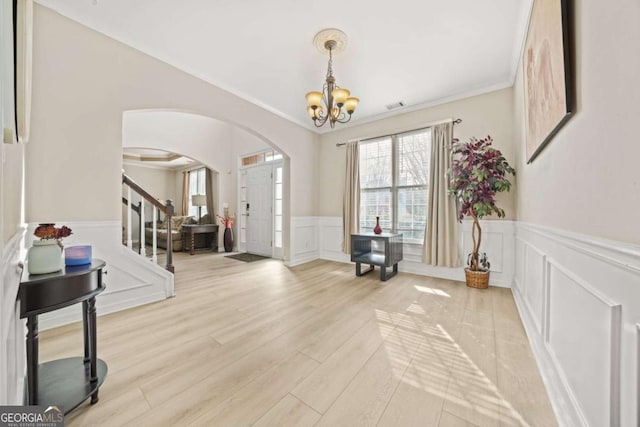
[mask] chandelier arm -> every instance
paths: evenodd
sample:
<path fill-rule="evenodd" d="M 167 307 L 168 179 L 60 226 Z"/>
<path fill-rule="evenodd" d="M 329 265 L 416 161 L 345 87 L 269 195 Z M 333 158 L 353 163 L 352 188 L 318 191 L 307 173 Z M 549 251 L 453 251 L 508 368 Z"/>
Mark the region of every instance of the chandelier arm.
<path fill-rule="evenodd" d="M 314 120 L 314 124 L 316 127 L 320 127 L 324 125 L 328 118 L 328 115 L 323 116 L 325 117 L 321 117 L 316 120 Z"/>
<path fill-rule="evenodd" d="M 342 123 L 346 123 L 350 121 L 352 116 L 351 114 L 346 114 L 343 112 L 342 112 L 339 120 L 336 120 L 337 122 Z M 346 116 L 346 120 L 344 119 Z"/>

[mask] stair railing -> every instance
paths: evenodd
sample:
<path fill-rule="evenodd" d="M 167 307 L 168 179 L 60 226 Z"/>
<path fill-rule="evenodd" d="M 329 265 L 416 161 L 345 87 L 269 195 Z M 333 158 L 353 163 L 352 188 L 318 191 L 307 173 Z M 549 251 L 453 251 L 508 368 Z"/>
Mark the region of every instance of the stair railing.
<path fill-rule="evenodd" d="M 122 178 L 123 184 L 127 186 L 127 197 L 123 199 L 123 204 L 126 200 L 127 207 L 127 246 L 133 251 L 132 228 L 132 211 L 138 213 L 139 217 L 139 253 L 146 258 L 146 246 L 144 228 L 145 208 L 145 204 L 142 200 L 137 207 L 131 202 L 133 193 L 134 192 L 153 206 L 152 217 L 152 225 L 153 229 L 152 236 L 152 254 L 151 258 L 152 262 L 157 263 L 157 230 L 158 212 L 164 213 L 167 226 L 166 243 L 166 269 L 173 273 L 174 269 L 172 261 L 172 223 L 171 219 L 174 214 L 174 207 L 171 200 L 168 200 L 164 203 L 154 197 L 129 177 L 123 171 Z"/>

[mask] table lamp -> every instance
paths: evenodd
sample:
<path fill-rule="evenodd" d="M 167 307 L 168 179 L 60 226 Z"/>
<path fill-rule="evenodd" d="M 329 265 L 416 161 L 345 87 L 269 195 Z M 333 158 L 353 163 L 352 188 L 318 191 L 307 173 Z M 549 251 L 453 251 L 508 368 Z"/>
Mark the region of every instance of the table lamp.
<path fill-rule="evenodd" d="M 198 223 L 200 223 L 201 217 L 201 208 L 207 204 L 206 195 L 200 194 L 194 194 L 196 195 L 192 195 L 192 205 L 198 207 Z"/>

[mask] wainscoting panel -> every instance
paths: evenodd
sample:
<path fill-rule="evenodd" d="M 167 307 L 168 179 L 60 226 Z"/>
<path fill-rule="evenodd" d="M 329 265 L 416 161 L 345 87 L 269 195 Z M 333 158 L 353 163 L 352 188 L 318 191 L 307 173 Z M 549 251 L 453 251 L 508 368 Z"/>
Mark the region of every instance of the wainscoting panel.
<path fill-rule="evenodd" d="M 524 287 L 526 282 L 524 278 L 526 262 L 526 245 L 524 241 L 519 238 L 515 238 L 515 271 L 514 286 L 523 296 L 525 293 L 525 289 Z"/>
<path fill-rule="evenodd" d="M 546 261 L 545 256 L 541 251 L 530 245 L 524 244 L 524 281 L 527 285 L 524 295 L 527 306 L 536 326 L 537 332 L 542 334 L 543 330 L 543 316 L 545 308 L 543 305 L 545 284 L 545 271 Z"/>
<path fill-rule="evenodd" d="M 640 320 L 640 247 L 626 243 L 610 241 L 527 223 L 517 223 L 514 297 L 560 424 L 564 426 L 626 426 L 639 425 L 638 394 L 640 386 L 639 368 L 640 346 L 636 325 Z"/>
<path fill-rule="evenodd" d="M 292 217 L 291 226 L 290 260 L 285 264 L 290 267 L 308 262 L 319 258 L 319 251 L 318 244 L 319 238 L 318 217 Z"/>
<path fill-rule="evenodd" d="M 24 379 L 26 364 L 26 349 L 25 345 L 26 327 L 26 321 L 19 318 L 19 307 L 16 300 L 25 254 L 23 242 L 25 230 L 23 229 L 15 235 L 3 246 L 0 261 L 0 275 L 1 279 L 0 294 L 0 330 L 2 343 L 0 347 L 0 405 L 21 405 L 23 401 Z"/>
<path fill-rule="evenodd" d="M 491 267 L 490 286 L 511 287 L 513 283 L 514 279 L 515 245 L 514 234 L 515 226 L 513 221 L 503 220 L 484 220 L 480 222 L 482 230 L 482 238 L 480 252 L 486 252 Z M 462 249 L 460 253 L 462 263 L 466 263 L 467 256 L 471 251 L 473 246 L 472 233 L 472 221 L 465 220 L 460 225 L 462 242 L 460 246 Z M 463 277 L 459 280 L 464 280 L 464 274 L 462 271 Z"/>
<path fill-rule="evenodd" d="M 319 254 L 321 259 L 331 260 L 339 262 L 350 262 L 350 255 L 346 254 L 342 251 L 343 235 L 343 230 L 342 217 L 334 218 L 320 217 L 318 220 L 320 243 Z"/>
<path fill-rule="evenodd" d="M 58 225 L 66 225 L 73 230 L 73 234 L 63 240 L 66 246 L 88 244 L 92 246 L 92 254 L 94 258 L 103 259 L 106 263 L 104 281 L 107 289 L 97 297 L 96 302 L 98 315 L 105 314 L 165 299 L 174 295 L 174 276 L 162 267 L 128 249 L 121 244 L 121 221 L 94 221 L 80 222 L 56 221 Z M 59 326 L 82 319 L 80 305 L 54 311 L 40 316 L 39 325 L 41 330 Z M 30 224 L 27 231 L 26 246 L 30 246 L 33 239 L 33 231 L 38 224 Z"/>
<path fill-rule="evenodd" d="M 292 266 L 316 259 L 324 259 L 342 262 L 350 262 L 350 256 L 342 252 L 342 217 L 294 217 L 292 221 L 292 256 L 287 265 Z M 491 274 L 490 285 L 495 286 L 510 287 L 513 282 L 515 251 L 514 234 L 514 225 L 512 221 L 481 221 L 483 232 L 483 242 L 481 250 L 486 251 L 491 263 Z M 399 270 L 410 273 L 460 281 L 464 281 L 464 271 L 462 267 L 456 268 L 435 267 L 423 264 L 421 260 L 422 249 L 420 245 L 404 244 L 404 259 L 399 266 Z M 459 248 L 467 248 L 471 248 L 471 225 L 470 221 L 464 221 L 460 228 Z M 466 255 L 462 255 L 461 249 L 460 262 L 466 261 Z"/>
<path fill-rule="evenodd" d="M 596 291 L 584 280 L 567 271 L 555 261 L 550 260 L 549 287 L 549 332 L 548 347 L 561 375 L 572 392 L 582 415 L 590 426 L 618 425 L 614 421 L 619 402 L 615 395 L 619 382 L 619 361 L 612 358 L 619 354 L 620 320 L 621 305 L 610 301 Z M 593 369 L 596 365 L 603 369 Z M 575 353 L 577 348 L 581 354 Z"/>
<path fill-rule="evenodd" d="M 483 229 L 480 253 L 486 252 L 490 265 L 490 269 L 492 273 L 499 273 L 503 272 L 504 256 L 504 234 L 503 230 L 497 231 L 488 231 Z M 463 223 L 463 232 L 462 236 L 463 242 L 462 259 L 465 264 L 467 260 L 467 255 L 471 253 L 473 246 L 473 241 L 471 233 L 467 223 Z M 489 227 L 493 229 L 497 227 Z"/>

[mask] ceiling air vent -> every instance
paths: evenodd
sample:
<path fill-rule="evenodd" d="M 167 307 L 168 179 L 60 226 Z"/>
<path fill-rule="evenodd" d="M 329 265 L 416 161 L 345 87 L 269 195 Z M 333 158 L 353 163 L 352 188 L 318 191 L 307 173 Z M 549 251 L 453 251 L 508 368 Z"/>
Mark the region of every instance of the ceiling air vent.
<path fill-rule="evenodd" d="M 406 105 L 404 101 L 399 101 L 394 103 L 386 105 L 387 110 L 392 110 L 400 108 L 405 106 Z"/>

